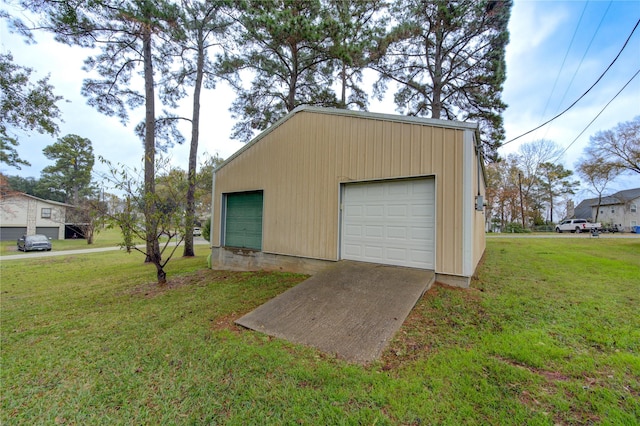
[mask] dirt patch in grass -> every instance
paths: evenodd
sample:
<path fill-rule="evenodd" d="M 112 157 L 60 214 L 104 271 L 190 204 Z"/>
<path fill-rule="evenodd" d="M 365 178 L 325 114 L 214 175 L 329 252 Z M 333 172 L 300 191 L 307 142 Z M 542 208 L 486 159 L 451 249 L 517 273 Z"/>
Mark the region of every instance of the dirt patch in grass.
<path fill-rule="evenodd" d="M 226 330 L 237 334 L 246 329 L 234 323 L 236 320 L 246 314 L 249 311 L 240 313 L 236 312 L 233 312 L 223 316 L 216 318 L 211 321 L 211 329 L 217 331 Z"/>
<path fill-rule="evenodd" d="M 548 381 L 554 382 L 559 381 L 567 381 L 571 379 L 559 372 L 550 371 L 537 368 L 509 359 L 503 357 L 497 356 L 493 356 L 500 361 L 508 364 L 515 367 L 519 368 L 524 369 L 530 372 L 543 377 Z"/>
<path fill-rule="evenodd" d="M 187 286 L 191 287 L 205 285 L 213 281 L 224 281 L 230 279 L 237 272 L 207 270 L 199 270 L 194 273 L 170 277 L 165 284 L 160 285 L 156 282 L 147 283 L 134 287 L 126 292 L 133 296 L 142 296 L 148 298 L 152 298 L 172 290 Z"/>
<path fill-rule="evenodd" d="M 237 283 L 245 281 L 254 283 L 270 279 L 274 273 L 263 271 L 250 272 L 215 270 L 204 269 L 192 273 L 169 277 L 166 284 L 160 285 L 156 282 L 147 283 L 134 287 L 126 292 L 127 294 L 152 298 L 169 291 L 184 287 L 204 286 L 216 282 L 228 282 Z M 277 280 L 280 285 L 288 286 L 292 286 L 304 280 L 305 276 L 293 274 L 278 274 Z"/>

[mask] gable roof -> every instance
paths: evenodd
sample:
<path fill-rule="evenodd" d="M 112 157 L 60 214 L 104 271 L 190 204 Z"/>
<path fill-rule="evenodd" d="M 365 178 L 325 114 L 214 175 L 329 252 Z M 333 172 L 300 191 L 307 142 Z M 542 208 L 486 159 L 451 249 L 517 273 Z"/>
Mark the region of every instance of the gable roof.
<path fill-rule="evenodd" d="M 18 197 L 24 197 L 32 199 L 46 203 L 63 207 L 70 207 L 72 208 L 76 206 L 70 204 L 49 200 L 44 199 L 28 194 L 20 192 L 16 192 L 14 193 L 5 195 L 5 198 Z"/>
<path fill-rule="evenodd" d="M 441 127 L 450 129 L 471 130 L 475 133 L 476 146 L 475 147 L 479 157 L 483 158 L 480 142 L 479 131 L 479 127 L 477 123 L 408 116 L 378 113 L 358 111 L 343 109 L 319 107 L 315 107 L 306 105 L 302 105 L 297 107 L 275 123 L 263 131 L 244 146 L 238 150 L 214 170 L 214 174 L 262 139 L 289 120 L 297 113 L 304 112 L 333 115 L 394 122 L 425 125 L 436 127 Z M 484 161 L 480 161 L 482 168 L 482 174 L 486 182 L 486 172 L 484 166 Z"/>
<path fill-rule="evenodd" d="M 605 206 L 623 204 L 635 199 L 640 198 L 640 188 L 635 188 L 633 189 L 623 190 L 611 195 L 602 197 L 600 202 L 600 206 Z M 591 209 L 598 206 L 598 198 L 589 198 L 582 201 L 574 208 L 574 218 L 591 218 Z"/>
<path fill-rule="evenodd" d="M 580 202 L 574 209 L 574 213 L 573 218 L 588 219 L 592 219 L 591 215 L 592 213 L 592 203 L 595 199 L 597 205 L 597 198 L 594 199 L 586 199 Z"/>
<path fill-rule="evenodd" d="M 621 201 L 627 202 L 637 198 L 640 198 L 640 188 L 635 188 L 633 189 L 623 190 L 616 193 L 610 197 L 615 198 Z"/>

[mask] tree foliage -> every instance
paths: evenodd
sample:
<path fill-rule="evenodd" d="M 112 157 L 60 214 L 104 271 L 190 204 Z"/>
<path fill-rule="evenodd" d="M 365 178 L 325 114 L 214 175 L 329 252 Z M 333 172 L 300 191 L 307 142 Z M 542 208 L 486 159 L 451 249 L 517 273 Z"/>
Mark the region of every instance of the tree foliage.
<path fill-rule="evenodd" d="M 614 171 L 621 173 L 626 171 L 631 172 L 640 173 L 640 116 L 636 116 L 633 120 L 620 123 L 614 128 L 609 130 L 599 132 L 590 138 L 590 143 L 585 149 L 585 161 L 593 163 L 597 162 L 604 163 Z"/>
<path fill-rule="evenodd" d="M 224 162 L 223 158 L 216 154 L 212 156 L 205 153 L 204 158 L 199 167 L 199 171 L 197 175 L 196 190 L 196 215 L 200 220 L 208 218 L 211 212 L 212 190 L 212 183 L 214 170 Z"/>
<path fill-rule="evenodd" d="M 597 196 L 598 202 L 595 221 L 597 221 L 603 195 L 612 181 L 624 172 L 640 173 L 640 115 L 630 121 L 619 123 L 615 128 L 597 133 L 590 138 L 590 144 L 583 150 L 583 155 L 576 164 L 577 173 L 589 186 L 590 190 Z"/>
<path fill-rule="evenodd" d="M 186 177 L 183 171 L 171 169 L 167 159 L 157 158 L 154 169 L 159 172 L 157 190 L 152 193 L 147 193 L 144 172 L 137 169 L 130 169 L 120 164 L 116 165 L 101 157 L 99 158 L 108 169 L 108 173 L 104 176 L 106 185 L 115 192 L 122 194 L 123 199 L 114 210 L 105 203 L 101 203 L 102 209 L 101 214 L 109 226 L 120 229 L 122 237 L 120 246 L 129 252 L 136 251 L 144 254 L 155 267 L 158 284 L 166 284 L 167 277 L 165 268 L 182 242 L 184 237 L 181 233 L 184 216 Z M 151 250 L 157 250 L 157 254 L 150 255 L 148 243 L 143 247 L 138 244 L 141 240 L 147 242 L 150 238 L 157 243 L 157 247 L 151 245 Z M 152 203 L 153 209 L 147 208 Z M 164 238 L 161 245 L 160 238 Z M 148 211 L 154 212 L 151 216 Z"/>
<path fill-rule="evenodd" d="M 606 161 L 601 161 L 600 155 L 588 155 L 592 151 L 587 151 L 587 156 L 580 159 L 576 168 L 578 175 L 589 185 L 590 189 L 598 198 L 595 221 L 597 222 L 603 195 L 612 181 L 619 175 L 619 169 L 614 165 Z"/>
<path fill-rule="evenodd" d="M 40 184 L 53 188 L 58 192 L 64 194 L 64 203 L 78 204 L 80 200 L 95 193 L 95 187 L 91 186 L 93 168 L 95 160 L 92 143 L 89 139 L 70 134 L 63 137 L 53 144 L 44 148 L 43 152 L 46 158 L 55 161 L 53 165 L 47 166 L 42 170 Z"/>
<path fill-rule="evenodd" d="M 180 9 L 175 3 L 165 0 L 98 0 L 90 2 L 79 0 L 22 0 L 22 4 L 28 9 L 44 17 L 44 27 L 54 32 L 57 40 L 63 43 L 95 48 L 100 46 L 100 52 L 94 56 L 89 56 L 85 61 L 85 69 L 97 72 L 102 78 L 89 78 L 84 81 L 82 92 L 88 99 L 88 103 L 104 114 L 118 117 L 125 125 L 129 120 L 129 111 L 144 105 L 145 114 L 144 121 L 136 127 L 144 142 L 145 177 L 144 182 L 146 228 L 147 260 L 157 266 L 162 263 L 160 250 L 155 226 L 157 222 L 151 218 L 156 217 L 155 190 L 155 157 L 157 136 L 180 137 L 178 132 L 165 131 L 168 127 L 159 127 L 156 132 L 155 86 L 154 61 L 162 62 L 165 58 L 154 48 L 153 41 L 164 35 L 171 36 Z M 158 268 L 158 282 L 166 281 L 163 268 Z M 142 84 L 135 85 L 138 75 L 142 75 Z M 134 87 L 143 87 L 141 92 Z"/>
<path fill-rule="evenodd" d="M 384 34 L 387 18 L 383 13 L 386 8 L 386 3 L 382 0 L 371 0 L 367 1 L 353 0 L 326 0 L 324 4 L 329 19 L 333 28 L 330 32 L 331 38 L 328 48 L 334 62 L 335 78 L 338 84 L 338 108 L 354 108 L 366 111 L 369 101 L 367 89 L 362 87 L 363 77 L 363 71 L 371 65 L 376 55 L 377 42 Z"/>
<path fill-rule="evenodd" d="M 508 224 L 518 222 L 520 228 L 525 228 L 530 226 L 553 222 L 558 211 L 559 199 L 566 200 L 568 196 L 574 193 L 579 184 L 578 180 L 572 179 L 574 173 L 566 168 L 561 164 L 557 162 L 561 149 L 555 142 L 546 140 L 538 140 L 521 145 L 518 152 L 508 155 L 506 159 L 487 165 L 487 220 L 497 225 L 503 230 L 507 229 Z M 520 203 L 522 197 L 522 209 Z"/>
<path fill-rule="evenodd" d="M 324 16 L 320 0 L 248 0 L 239 7 L 237 37 L 239 46 L 236 53 L 228 55 L 221 64 L 222 70 L 227 72 L 228 79 L 238 94 L 231 107 L 233 117 L 239 119 L 234 128 L 233 137 L 245 141 L 252 139 L 254 130 L 262 131 L 299 105 L 336 106 L 338 101 L 331 87 L 333 80 L 333 62 L 327 48 L 330 39 L 331 21 Z M 248 71 L 253 77 L 249 88 L 245 88 L 239 72 Z"/>
<path fill-rule="evenodd" d="M 374 68 L 382 75 L 375 88 L 379 95 L 385 91 L 389 82 L 395 82 L 398 88 L 394 96 L 398 111 L 405 114 L 435 118 L 479 122 L 486 156 L 493 159 L 497 159 L 497 151 L 504 137 L 502 113 L 506 106 L 501 99 L 502 87 L 506 78 L 505 61 L 505 48 L 509 39 L 507 27 L 512 1 L 438 0 L 425 2 L 421 0 L 403 0 L 395 2 L 391 9 L 393 21 L 397 23 L 380 46 L 378 60 Z"/>
<path fill-rule="evenodd" d="M 549 162 L 543 162 L 539 168 L 539 173 L 537 183 L 540 193 L 544 198 L 548 206 L 550 214 L 550 222 L 554 222 L 554 215 L 555 200 L 559 197 L 575 193 L 575 188 L 579 187 L 579 181 L 572 180 L 573 171 L 565 169 L 562 164 L 556 164 Z"/>
<path fill-rule="evenodd" d="M 34 82 L 31 79 L 32 69 L 15 64 L 11 53 L 0 54 L 0 162 L 20 170 L 22 165 L 30 165 L 28 161 L 20 157 L 17 151 L 17 147 L 20 142 L 16 130 L 22 130 L 28 132 L 34 131 L 53 136 L 59 132 L 57 122 L 60 118 L 60 112 L 57 102 L 64 98 L 53 93 L 53 86 L 49 85 L 48 76 Z"/>

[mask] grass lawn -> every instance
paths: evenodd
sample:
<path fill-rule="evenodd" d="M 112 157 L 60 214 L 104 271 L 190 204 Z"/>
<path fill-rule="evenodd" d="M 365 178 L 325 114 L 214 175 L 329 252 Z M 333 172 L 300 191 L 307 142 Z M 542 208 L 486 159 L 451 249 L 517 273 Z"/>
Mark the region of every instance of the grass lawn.
<path fill-rule="evenodd" d="M 115 229 L 104 229 L 94 235 L 94 242 L 92 245 L 88 245 L 86 240 L 80 239 L 52 240 L 52 247 L 53 251 L 94 248 L 111 247 L 117 247 L 122 238 L 119 230 Z M 15 254 L 22 254 L 23 252 L 17 250 L 16 240 L 12 240 L 10 241 L 4 241 L 0 242 L 0 255 L 5 256 Z"/>
<path fill-rule="evenodd" d="M 436 285 L 421 299 L 380 361 L 366 367 L 348 364 L 331 356 L 235 326 L 233 320 L 306 278 L 286 273 L 241 273 L 206 270 L 207 246 L 196 246 L 198 257 L 172 260 L 167 267 L 170 283 L 162 289 L 151 283 L 156 275 L 152 265 L 143 265 L 141 255 L 116 252 L 0 262 L 1 424 L 307 424 L 312 425 L 345 424 L 381 425 L 457 424 L 600 424 L 631 425 L 640 423 L 640 239 L 570 239 L 502 238 L 488 240 L 486 258 L 470 291 Z"/>
<path fill-rule="evenodd" d="M 95 235 L 93 244 L 88 245 L 86 239 L 76 239 L 52 240 L 52 251 L 58 251 L 84 249 L 100 248 L 107 247 L 118 247 L 122 239 L 121 233 L 119 229 L 102 229 Z M 9 241 L 4 241 L 0 242 L 0 256 L 8 256 L 16 254 L 25 254 L 21 251 L 18 251 L 16 241 L 13 240 Z M 144 240 L 135 240 L 135 244 L 144 244 Z M 182 255 L 182 250 L 180 247 L 176 253 Z M 166 237 L 161 239 L 161 242 L 166 241 Z M 194 236 L 194 241 L 197 239 Z M 184 242 L 181 246 L 184 247 Z"/>

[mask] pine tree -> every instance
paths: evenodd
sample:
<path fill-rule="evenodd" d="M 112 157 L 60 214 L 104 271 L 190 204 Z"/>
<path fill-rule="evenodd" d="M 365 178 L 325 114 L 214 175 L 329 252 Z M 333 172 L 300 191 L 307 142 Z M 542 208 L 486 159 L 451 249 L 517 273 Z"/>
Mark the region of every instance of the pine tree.
<path fill-rule="evenodd" d="M 485 153 L 489 158 L 497 159 L 497 151 L 504 137 L 502 113 L 506 106 L 501 99 L 502 86 L 506 78 L 505 65 L 505 48 L 509 38 L 507 28 L 512 2 L 508 0 L 501 1 L 477 0 L 403 0 L 395 3 L 391 10 L 392 18 L 397 24 L 380 44 L 377 63 L 372 67 L 382 75 L 375 88 L 378 95 L 384 92 L 391 81 L 399 87 L 393 98 L 400 113 L 442 119 L 479 122 Z"/>

